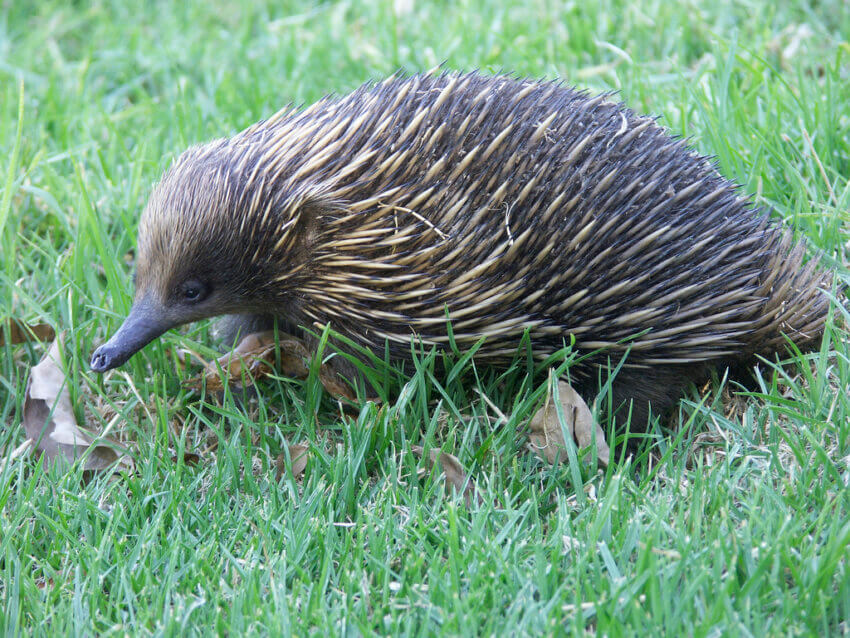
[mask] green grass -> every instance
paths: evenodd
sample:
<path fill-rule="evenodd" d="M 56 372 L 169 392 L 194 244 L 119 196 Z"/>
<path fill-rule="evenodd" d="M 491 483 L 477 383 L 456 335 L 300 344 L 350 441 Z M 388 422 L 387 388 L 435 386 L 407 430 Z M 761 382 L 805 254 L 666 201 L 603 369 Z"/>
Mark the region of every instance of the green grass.
<path fill-rule="evenodd" d="M 290 102 L 306 103 L 394 71 L 446 67 L 563 78 L 593 91 L 618 89 L 623 100 L 691 141 L 835 264 L 847 264 L 850 248 L 850 10 L 845 2 L 533 2 L 240 3 L 219 1 L 160 3 L 42 1 L 0 4 L 0 315 L 48 322 L 65 331 L 73 397 L 90 426 L 103 426 L 113 411 L 138 448 L 136 475 L 83 482 L 80 469 L 43 471 L 31 458 L 6 458 L 25 439 L 19 420 L 28 370 L 45 352 L 37 343 L 1 348 L 0 380 L 0 624 L 7 634 L 178 634 L 221 633 L 525 635 L 595 632 L 604 635 L 834 635 L 850 631 L 850 358 L 847 308 L 838 308 L 821 352 L 782 373 L 765 365 L 760 389 L 728 418 L 717 385 L 704 401 L 693 391 L 678 408 L 675 431 L 657 429 L 634 457 L 621 456 L 606 470 L 545 466 L 526 450 L 522 427 L 533 412 L 532 387 L 521 366 L 503 377 L 482 369 L 444 381 L 455 362 L 424 355 L 415 371 L 387 376 L 388 403 L 342 417 L 315 380 L 266 382 L 258 402 L 214 401 L 183 389 L 169 347 L 190 342 L 209 343 L 206 325 L 171 334 L 116 373 L 98 379 L 87 370 L 90 351 L 116 328 L 129 305 L 131 268 L 125 262 L 149 188 L 174 155 L 193 143 L 233 133 Z M 456 455 L 472 475 L 485 503 L 467 508 L 436 474 L 419 476 L 411 445 L 437 446 Z M 288 441 L 314 445 L 303 482 L 276 478 L 274 460 Z M 182 450 L 203 452 L 197 466 L 183 464 Z M 500 409 L 503 419 L 479 397 L 481 391 Z"/>

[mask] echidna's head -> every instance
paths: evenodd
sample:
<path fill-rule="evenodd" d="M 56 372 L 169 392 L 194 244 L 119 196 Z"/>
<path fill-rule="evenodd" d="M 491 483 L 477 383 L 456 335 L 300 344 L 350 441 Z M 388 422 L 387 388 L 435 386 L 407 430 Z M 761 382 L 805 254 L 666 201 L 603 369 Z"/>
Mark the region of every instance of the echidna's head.
<path fill-rule="evenodd" d="M 99 373 L 118 366 L 156 337 L 178 325 L 222 314 L 258 312 L 271 306 L 285 307 L 297 279 L 309 270 L 309 247 L 312 235 L 314 200 L 302 193 L 270 184 L 267 175 L 252 162 L 251 149 L 235 145 L 230 139 L 190 149 L 179 158 L 155 188 L 144 211 L 139 227 L 135 298 L 129 315 L 113 337 L 93 353 L 91 367 Z"/>

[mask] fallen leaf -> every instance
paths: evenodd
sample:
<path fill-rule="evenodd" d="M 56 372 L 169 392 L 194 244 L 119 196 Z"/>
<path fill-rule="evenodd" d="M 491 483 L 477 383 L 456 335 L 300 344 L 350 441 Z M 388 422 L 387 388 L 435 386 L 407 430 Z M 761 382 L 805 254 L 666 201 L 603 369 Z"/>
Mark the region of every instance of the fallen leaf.
<path fill-rule="evenodd" d="M 53 588 L 54 584 L 54 578 L 46 578 L 40 577 L 35 579 L 34 583 L 38 589 L 43 590 L 50 588 Z"/>
<path fill-rule="evenodd" d="M 247 335 L 232 351 L 206 364 L 203 377 L 191 380 L 186 384 L 193 387 L 199 387 L 204 383 L 209 391 L 223 391 L 227 378 L 250 385 L 258 378 L 269 374 L 273 369 L 275 343 L 274 338 L 274 333 L 269 331 Z"/>
<path fill-rule="evenodd" d="M 566 382 L 555 378 L 554 373 L 550 371 L 546 399 L 543 406 L 535 413 L 529 424 L 531 445 L 535 452 L 551 464 L 562 463 L 566 458 L 566 443 L 555 405 L 554 390 L 557 381 L 557 393 L 561 406 L 567 432 L 571 435 L 578 448 L 590 447 L 595 435 L 597 454 L 600 463 L 605 467 L 609 464 L 610 452 L 603 430 L 594 420 L 592 413 L 580 395 Z"/>
<path fill-rule="evenodd" d="M 13 319 L 9 318 L 0 327 L 0 346 L 7 344 L 17 344 L 35 340 L 43 342 L 49 342 L 54 340 L 55 336 L 54 328 L 47 324 L 35 324 L 29 325 L 21 323 Z"/>
<path fill-rule="evenodd" d="M 189 466 L 194 466 L 200 464 L 200 457 L 198 454 L 189 452 L 184 452 L 183 457 L 183 461 L 184 465 Z M 178 456 L 173 456 L 171 460 L 175 465 L 178 461 Z"/>
<path fill-rule="evenodd" d="M 309 362 L 311 358 L 311 354 L 305 345 L 296 337 L 287 337 L 279 340 L 280 358 L 280 366 L 278 371 L 281 375 L 296 378 L 306 378 L 309 373 Z"/>
<path fill-rule="evenodd" d="M 280 363 L 278 372 L 284 376 L 303 379 L 309 375 L 309 363 L 311 355 L 308 349 L 298 338 L 288 337 L 279 340 Z M 350 387 L 346 385 L 329 365 L 323 364 L 319 369 L 319 380 L 327 392 L 335 398 L 344 398 L 353 401 L 356 397 L 352 392 Z"/>
<path fill-rule="evenodd" d="M 352 401 L 356 400 L 356 396 L 352 391 L 351 387 L 344 383 L 337 373 L 326 366 L 321 366 L 319 374 L 319 379 L 326 391 L 332 396 L 337 399 L 342 398 Z"/>
<path fill-rule="evenodd" d="M 260 378 L 275 373 L 276 365 L 276 352 L 280 354 L 276 370 L 281 376 L 303 379 L 309 375 L 309 361 L 312 355 L 302 341 L 292 336 L 277 334 L 277 339 L 274 330 L 247 334 L 232 351 L 205 365 L 204 377 L 187 381 L 189 387 L 200 388 L 203 382 L 209 391 L 223 391 L 227 378 L 250 385 Z M 355 398 L 349 387 L 341 381 L 336 373 L 328 365 L 321 365 L 319 372 L 319 379 L 326 391 L 336 398 L 345 398 L 351 400 Z M 221 379 L 223 371 L 225 379 Z"/>
<path fill-rule="evenodd" d="M 35 454 L 43 453 L 46 464 L 62 459 L 72 462 L 85 455 L 82 470 L 101 470 L 113 467 L 117 469 L 132 469 L 133 463 L 122 447 L 113 441 L 106 444 L 101 442 L 93 444 L 97 436 L 78 427 L 72 407 L 66 378 L 60 366 L 60 340 L 53 342 L 47 354 L 40 363 L 32 368 L 23 406 L 23 423 L 27 438 L 35 443 L 32 449 Z"/>
<path fill-rule="evenodd" d="M 480 504 L 484 501 L 477 492 L 473 481 L 468 478 L 464 468 L 455 456 L 437 449 L 431 449 L 427 458 L 428 470 L 432 470 L 435 464 L 439 464 L 447 480 L 456 492 L 462 492 L 467 505 L 471 504 L 473 497 Z M 410 450 L 420 458 L 424 458 L 424 448 L 420 446 L 412 446 Z"/>
<path fill-rule="evenodd" d="M 309 446 L 305 445 L 297 444 L 288 446 L 289 454 L 291 461 L 291 470 L 293 478 L 298 479 L 303 473 L 310 457 L 309 450 Z M 278 481 L 286 473 L 287 465 L 287 457 L 285 453 L 281 453 L 277 458 L 275 462 Z"/>

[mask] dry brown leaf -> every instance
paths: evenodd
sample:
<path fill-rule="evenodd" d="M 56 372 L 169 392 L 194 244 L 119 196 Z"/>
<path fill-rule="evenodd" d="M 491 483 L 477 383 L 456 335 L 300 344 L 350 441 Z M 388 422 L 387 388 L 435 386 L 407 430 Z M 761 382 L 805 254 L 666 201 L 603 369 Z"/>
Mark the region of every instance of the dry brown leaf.
<path fill-rule="evenodd" d="M 438 463 L 450 485 L 458 492 L 462 492 L 466 503 L 470 504 L 474 498 L 480 504 L 483 500 L 477 492 L 473 481 L 469 479 L 462 465 L 455 456 L 437 449 L 431 449 L 427 460 L 429 472 Z M 410 450 L 420 458 L 424 458 L 424 448 L 420 446 L 412 446 Z"/>
<path fill-rule="evenodd" d="M 296 378 L 306 378 L 309 373 L 309 361 L 311 357 L 310 353 L 306 346 L 297 338 L 288 336 L 280 340 L 280 366 L 279 371 L 281 375 Z"/>
<path fill-rule="evenodd" d="M 326 391 L 333 397 L 338 399 L 342 398 L 353 401 L 357 398 L 348 384 L 345 384 L 342 380 L 333 370 L 324 365 L 320 368 L 319 379 Z"/>
<path fill-rule="evenodd" d="M 194 466 L 200 464 L 200 457 L 198 454 L 190 452 L 184 452 L 183 457 L 183 461 L 184 465 L 189 466 Z M 178 456 L 173 456 L 171 460 L 175 465 L 178 461 Z"/>
<path fill-rule="evenodd" d="M 193 379 L 186 384 L 197 389 L 205 382 L 207 389 L 214 392 L 223 390 L 225 382 L 222 378 L 222 371 L 228 379 L 241 382 L 244 374 L 244 382 L 249 385 L 264 376 L 272 374 L 275 370 L 276 346 L 279 353 L 278 373 L 283 376 L 302 379 L 307 377 L 309 373 L 310 352 L 300 340 L 294 337 L 278 335 L 276 339 L 274 330 L 247 334 L 232 351 L 205 365 L 204 378 Z M 351 400 L 355 398 L 348 386 L 344 384 L 329 366 L 323 364 L 319 371 L 319 380 L 328 393 L 337 398 L 345 398 Z"/>
<path fill-rule="evenodd" d="M 551 464 L 561 463 L 567 458 L 566 444 L 554 401 L 554 387 L 557 380 L 557 392 L 568 433 L 572 436 L 578 448 L 584 448 L 591 445 L 595 436 L 599 462 L 605 467 L 609 464 L 610 452 L 603 430 L 595 421 L 588 406 L 578 393 L 566 382 L 555 378 L 554 373 L 550 371 L 547 394 L 544 404 L 533 416 L 529 424 L 531 445 L 535 452 Z"/>
<path fill-rule="evenodd" d="M 223 390 L 226 382 L 221 376 L 241 382 L 251 384 L 258 378 L 270 374 L 273 369 L 275 342 L 273 331 L 249 334 L 230 352 L 206 364 L 203 376 L 189 381 L 187 385 L 198 388 L 204 383 L 209 391 L 215 392 Z"/>
<path fill-rule="evenodd" d="M 42 577 L 40 577 L 35 579 L 34 583 L 38 589 L 43 590 L 50 588 L 52 589 L 55 583 L 53 578 L 49 578 L 45 579 Z"/>
<path fill-rule="evenodd" d="M 289 454 L 292 463 L 291 470 L 293 478 L 298 479 L 303 473 L 310 457 L 309 450 L 309 446 L 305 445 L 297 444 L 288 446 Z M 275 462 L 278 480 L 286 473 L 287 465 L 287 458 L 285 453 L 281 453 L 277 458 Z"/>
<path fill-rule="evenodd" d="M 0 347 L 7 343 L 12 344 L 17 344 L 35 340 L 43 342 L 49 342 L 54 340 L 55 336 L 54 328 L 47 324 L 33 324 L 31 325 L 23 324 L 13 319 L 9 318 L 0 325 Z"/>
<path fill-rule="evenodd" d="M 280 347 L 280 362 L 279 373 L 284 376 L 303 379 L 309 375 L 309 362 L 311 355 L 307 348 L 300 340 L 293 337 L 288 337 L 279 341 Z M 330 366 L 323 364 L 319 370 L 319 379 L 327 393 L 336 398 L 344 398 L 353 401 L 356 397 L 348 386 L 344 383 Z"/>
<path fill-rule="evenodd" d="M 129 470 L 133 469 L 133 462 L 122 447 L 112 440 L 100 438 L 110 443 L 92 443 L 97 436 L 78 427 L 72 407 L 66 378 L 60 366 L 60 340 L 53 342 L 47 354 L 40 363 L 32 368 L 23 409 L 23 424 L 28 439 L 34 442 L 33 453 L 44 453 L 44 463 L 50 463 L 62 459 L 72 462 L 85 455 L 82 470 L 102 470 L 114 467 L 116 471 L 124 469 Z"/>

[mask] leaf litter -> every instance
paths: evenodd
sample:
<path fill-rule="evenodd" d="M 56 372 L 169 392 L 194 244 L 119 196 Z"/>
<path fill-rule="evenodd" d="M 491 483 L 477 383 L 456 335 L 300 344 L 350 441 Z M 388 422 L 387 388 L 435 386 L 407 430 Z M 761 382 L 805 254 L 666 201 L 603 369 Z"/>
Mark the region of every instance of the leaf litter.
<path fill-rule="evenodd" d="M 608 466 L 610 459 L 610 450 L 603 430 L 596 422 L 591 411 L 584 400 L 567 382 L 558 379 L 550 372 L 545 402 L 532 418 L 529 424 L 530 432 L 530 446 L 537 455 L 551 464 L 560 464 L 567 459 L 567 445 L 564 436 L 564 431 L 571 437 L 579 449 L 590 447 L 595 440 L 598 460 L 604 467 Z M 556 401 L 560 403 L 561 410 L 564 420 L 564 429 L 558 416 Z"/>
<path fill-rule="evenodd" d="M 275 373 L 288 377 L 303 379 L 309 375 L 309 362 L 312 356 L 305 344 L 299 339 L 270 330 L 246 335 L 233 350 L 209 362 L 201 361 L 204 366 L 203 375 L 186 382 L 187 387 L 198 389 L 204 384 L 209 391 L 222 391 L 227 384 L 228 380 L 248 386 L 260 379 Z M 349 387 L 345 385 L 327 364 L 321 364 L 319 371 L 319 379 L 326 391 L 333 397 L 354 400 L 355 396 Z"/>
<path fill-rule="evenodd" d="M 456 456 L 437 449 L 432 448 L 426 458 L 424 448 L 420 446 L 412 446 L 411 451 L 420 458 L 424 459 L 427 465 L 426 471 L 432 471 L 435 465 L 439 465 L 448 483 L 453 487 L 455 491 L 462 494 L 468 507 L 474 500 L 479 504 L 483 504 L 483 499 L 477 491 L 474 482 L 468 477 L 464 468 Z"/>
<path fill-rule="evenodd" d="M 32 368 L 23 406 L 23 426 L 33 454 L 42 455 L 45 465 L 64 461 L 72 463 L 81 458 L 82 470 L 94 470 L 133 471 L 134 463 L 127 449 L 106 436 L 99 436 L 82 428 L 78 425 L 71 401 L 67 378 L 62 368 L 60 353 L 61 340 L 55 340 L 40 363 Z"/>
<path fill-rule="evenodd" d="M 0 347 L 8 344 L 13 345 L 32 341 L 49 342 L 54 340 L 55 336 L 55 330 L 48 324 L 43 323 L 35 324 L 26 324 L 10 318 L 0 322 Z"/>
<path fill-rule="evenodd" d="M 23 410 L 23 424 L 28 440 L 11 453 L 16 457 L 30 448 L 33 454 L 42 454 L 46 464 L 62 460 L 70 462 L 82 459 L 84 470 L 133 470 L 134 464 L 129 451 L 117 442 L 105 436 L 99 436 L 80 427 L 74 414 L 67 380 L 60 361 L 61 342 L 56 339 L 40 363 L 32 368 Z M 190 387 L 221 391 L 229 381 L 250 385 L 262 378 L 275 373 L 296 378 L 306 378 L 310 370 L 310 352 L 302 341 L 289 335 L 267 331 L 246 335 L 233 350 L 209 362 L 191 352 L 204 366 L 203 374 L 185 383 Z M 563 462 L 567 457 L 564 433 L 571 437 L 580 449 L 596 443 L 598 461 L 604 466 L 609 464 L 610 451 L 603 432 L 587 405 L 571 386 L 550 373 L 545 401 L 529 422 L 530 446 L 538 456 L 553 464 Z M 455 456 L 432 448 L 426 456 L 423 447 L 413 446 L 411 451 L 426 462 L 423 471 L 432 471 L 437 464 L 446 480 L 468 505 L 475 499 L 479 504 L 483 500 L 463 466 Z M 300 479 L 311 456 L 309 445 L 292 444 L 274 460 L 279 480 L 288 470 L 295 479 Z M 35 337 L 42 340 L 53 338 L 52 328 L 43 324 L 22 327 L 12 320 L 0 326 L 0 340 L 5 333 L 10 344 Z M 326 363 L 319 368 L 319 379 L 329 394 L 337 398 L 354 399 L 353 393 Z M 197 454 L 185 452 L 184 464 L 194 465 L 201 461 Z M 559 418 L 556 400 L 560 406 L 564 425 Z"/>
<path fill-rule="evenodd" d="M 279 480 L 286 474 L 288 462 L 288 459 L 291 460 L 290 470 L 294 479 L 300 479 L 305 470 L 307 463 L 310 458 L 310 449 L 308 445 L 298 444 L 290 444 L 288 447 L 289 457 L 285 452 L 278 455 L 275 462 L 275 466 L 277 471 L 277 479 Z"/>
<path fill-rule="evenodd" d="M 6 455 L 12 459 L 28 452 L 40 456 L 45 464 L 81 461 L 83 471 L 132 471 L 135 466 L 130 450 L 106 435 L 112 425 L 101 435 L 80 427 L 75 416 L 69 389 L 69 381 L 63 369 L 60 340 L 54 340 L 44 358 L 31 369 L 22 414 L 22 422 L 27 439 Z M 286 335 L 278 336 L 272 331 L 249 334 L 231 351 L 208 363 L 190 352 L 205 365 L 202 376 L 187 382 L 187 386 L 199 388 L 203 383 L 211 391 L 223 390 L 228 381 L 250 385 L 262 377 L 275 373 L 296 378 L 306 378 L 309 373 L 310 352 L 301 340 Z M 16 344 L 34 340 L 49 341 L 55 338 L 54 330 L 46 324 L 29 325 L 10 319 L 0 324 L 0 344 Z M 352 400 L 356 397 L 329 366 L 321 365 L 318 379 L 332 396 Z M 295 478 L 300 478 L 310 457 L 308 445 L 290 445 L 289 449 L 290 469 Z M 200 463 L 200 455 L 187 451 L 182 456 L 186 466 Z M 280 454 L 275 463 L 280 478 L 287 464 L 287 454 Z M 172 462 L 177 463 L 179 457 L 173 456 Z"/>

